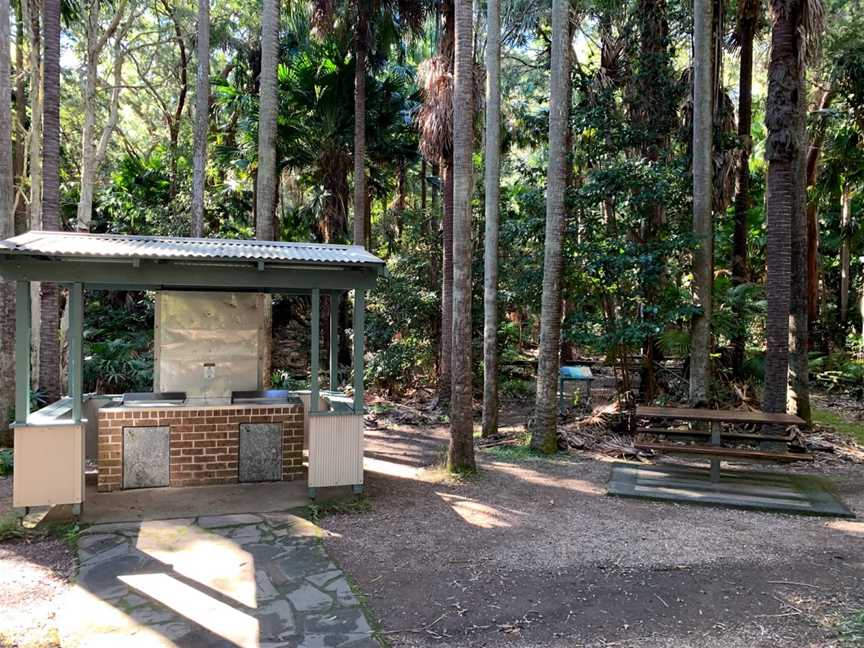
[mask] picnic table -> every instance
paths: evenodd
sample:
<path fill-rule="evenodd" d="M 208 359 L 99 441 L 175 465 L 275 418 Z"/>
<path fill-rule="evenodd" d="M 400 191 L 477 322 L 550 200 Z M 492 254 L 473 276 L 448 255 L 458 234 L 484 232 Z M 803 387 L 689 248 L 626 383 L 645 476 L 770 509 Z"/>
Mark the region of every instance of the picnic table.
<path fill-rule="evenodd" d="M 791 434 L 779 434 L 774 431 L 762 432 L 752 432 L 735 430 L 724 430 L 721 424 L 726 423 L 738 426 L 768 426 L 775 427 L 806 426 L 806 422 L 798 416 L 782 413 L 770 413 L 758 411 L 724 410 L 643 406 L 636 406 L 635 420 L 649 421 L 649 426 L 637 427 L 634 431 L 668 436 L 681 435 L 693 437 L 704 436 L 709 437 L 709 443 L 702 445 L 697 444 L 683 445 L 671 443 L 635 443 L 635 448 L 657 452 L 708 456 L 711 462 L 711 479 L 716 482 L 720 478 L 720 459 L 769 460 L 786 462 L 813 460 L 809 454 L 782 451 L 730 448 L 722 446 L 723 437 L 784 443 L 791 441 Z M 685 428 L 669 426 L 670 421 L 706 424 L 701 427 L 689 426 Z M 664 424 L 655 425 L 658 421 Z"/>

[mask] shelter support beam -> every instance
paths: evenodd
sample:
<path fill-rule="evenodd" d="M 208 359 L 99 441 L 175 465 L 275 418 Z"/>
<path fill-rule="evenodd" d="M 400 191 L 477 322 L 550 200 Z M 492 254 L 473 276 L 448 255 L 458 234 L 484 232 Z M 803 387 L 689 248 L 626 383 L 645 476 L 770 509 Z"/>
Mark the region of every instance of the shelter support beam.
<path fill-rule="evenodd" d="M 311 292 L 311 319 L 310 362 L 311 366 L 310 371 L 310 413 L 318 412 L 319 408 L 319 363 L 320 341 L 320 289 L 314 288 Z"/>
<path fill-rule="evenodd" d="M 72 400 L 72 414 L 74 423 L 80 423 L 82 419 L 83 379 L 83 288 L 81 282 L 70 285 L 69 292 L 69 322 L 68 345 L 69 352 L 68 371 L 68 381 L 69 395 Z"/>
<path fill-rule="evenodd" d="M 365 334 L 365 290 L 357 289 L 354 293 L 354 308 L 353 315 L 354 351 L 353 363 L 354 375 L 354 408 L 355 414 L 363 414 L 364 408 L 364 356 Z"/>
<path fill-rule="evenodd" d="M 338 321 L 340 294 L 333 292 L 330 296 L 330 340 L 329 359 L 330 367 L 329 371 L 330 375 L 330 390 L 336 392 L 339 386 L 338 371 L 339 339 L 339 332 Z"/>
<path fill-rule="evenodd" d="M 26 423 L 30 412 L 30 395 L 31 373 L 30 361 L 31 349 L 31 287 L 29 281 L 18 280 L 16 284 L 16 317 L 15 350 L 16 361 L 15 366 L 15 378 L 16 390 L 15 413 L 16 423 L 22 424 Z"/>

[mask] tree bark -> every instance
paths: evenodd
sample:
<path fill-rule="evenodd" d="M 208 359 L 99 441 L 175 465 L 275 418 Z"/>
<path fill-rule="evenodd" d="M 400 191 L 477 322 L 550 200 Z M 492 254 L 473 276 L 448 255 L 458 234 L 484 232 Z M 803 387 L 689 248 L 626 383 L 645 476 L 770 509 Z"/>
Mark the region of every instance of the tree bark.
<path fill-rule="evenodd" d="M 193 167 L 191 209 L 191 229 L 193 237 L 202 237 L 205 207 L 205 187 L 207 152 L 207 143 L 209 126 L 210 88 L 210 0 L 198 0 L 196 96 L 193 150 Z"/>
<path fill-rule="evenodd" d="M 366 81 L 368 22 L 365 0 L 358 0 L 358 17 L 355 40 L 354 127 L 354 193 L 353 198 L 354 220 L 354 244 L 366 247 L 368 234 L 367 229 L 367 195 L 365 168 L 366 146 Z"/>
<path fill-rule="evenodd" d="M 44 99 L 42 163 L 43 169 L 43 229 L 53 231 L 60 230 L 60 189 L 59 182 L 60 146 L 60 0 L 43 0 L 44 51 L 43 94 Z M 43 283 L 41 299 L 41 328 L 39 384 L 47 400 L 53 402 L 59 399 L 61 387 L 60 381 L 59 300 L 59 287 L 55 284 Z"/>
<path fill-rule="evenodd" d="M 795 200 L 792 221 L 790 246 L 791 266 L 795 268 L 795 273 L 790 271 L 789 368 L 787 394 L 787 411 L 804 419 L 809 423 L 811 419 L 809 391 L 808 277 L 807 267 L 808 243 L 806 187 L 806 117 L 807 95 L 803 66 L 800 70 L 797 113 L 797 136 L 799 144 L 795 158 L 796 167 L 794 193 Z"/>
<path fill-rule="evenodd" d="M 767 175 L 767 296 L 765 380 L 762 407 L 766 412 L 785 412 L 787 407 L 787 386 L 789 359 L 789 325 L 791 290 L 791 231 L 796 203 L 796 175 L 800 168 L 796 159 L 799 154 L 798 127 L 799 59 L 800 47 L 798 30 L 800 1 L 772 0 L 773 17 L 771 41 L 771 52 L 768 71 L 768 91 L 766 111 L 766 124 L 768 135 L 766 143 Z"/>
<path fill-rule="evenodd" d="M 711 331 L 713 275 L 712 167 L 712 94 L 712 53 L 713 49 L 712 26 L 713 0 L 696 0 L 694 4 L 693 66 L 694 70 L 693 97 L 693 232 L 698 241 L 693 255 L 694 297 L 702 312 L 693 317 L 691 337 L 690 380 L 689 401 L 692 407 L 708 404 L 710 396 L 711 374 Z"/>
<path fill-rule="evenodd" d="M 498 308 L 497 298 L 498 282 L 499 206 L 500 196 L 500 129 L 501 107 L 500 72 L 500 0 L 488 0 L 487 6 L 486 85 L 485 148 L 485 230 L 484 253 L 484 329 L 483 350 L 484 370 L 482 436 L 487 437 L 497 433 L 499 404 L 498 391 L 498 355 L 497 342 Z"/>
<path fill-rule="evenodd" d="M 547 174 L 544 263 L 535 411 L 531 425 L 531 447 L 545 453 L 554 453 L 557 449 L 557 393 L 560 359 L 561 308 L 562 231 L 565 208 L 567 153 L 566 147 L 570 98 L 570 76 L 568 66 L 569 3 L 565 0 L 552 0 L 552 22 L 549 115 L 549 158 Z"/>
<path fill-rule="evenodd" d="M 438 384 L 438 400 L 443 403 L 449 403 L 451 394 L 452 366 L 453 279 L 453 177 L 452 162 L 442 163 L 441 168 L 443 179 L 442 240 L 442 298 L 440 357 Z"/>
<path fill-rule="evenodd" d="M 12 125 L 10 61 L 10 7 L 9 0 L 0 0 L 0 52 L 0 240 L 13 236 L 15 232 L 14 211 L 14 179 L 12 145 Z M 14 321 L 15 283 L 10 281 L 3 281 L 0 285 L 0 376 L 5 377 L 0 380 L 0 431 L 8 430 L 8 424 L 15 397 L 14 372 Z"/>
<path fill-rule="evenodd" d="M 15 233 L 20 234 L 29 230 L 28 221 L 27 202 L 24 196 L 24 188 L 26 179 L 27 131 L 25 126 L 26 118 L 24 59 L 25 28 L 23 16 L 26 0 L 21 0 L 16 5 L 16 55 L 15 68 L 17 73 L 16 77 L 15 98 L 15 148 L 13 173 L 15 177 L 16 191 L 14 199 L 15 219 Z"/>
<path fill-rule="evenodd" d="M 752 84 L 753 44 L 755 33 L 755 21 L 749 13 L 743 12 L 738 22 L 738 36 L 740 44 L 739 88 L 738 109 L 738 126 L 739 154 L 736 171 L 736 191 L 734 203 L 734 226 L 731 271 L 732 286 L 739 286 L 749 281 L 748 258 L 748 213 L 751 205 L 749 164 L 752 147 Z M 731 338 L 733 375 L 740 379 L 743 375 L 743 369 L 746 346 L 746 336 L 743 330 Z M 742 319 L 742 307 L 735 305 L 736 320 L 740 323 Z"/>
<path fill-rule="evenodd" d="M 449 471 L 468 472 L 475 470 L 473 443 L 472 390 L 472 324 L 471 317 L 472 295 L 472 227 L 471 199 L 473 187 L 473 29 L 472 0 L 455 0 L 455 51 L 453 109 L 453 241 L 452 380 L 450 416 L 450 440 L 447 463 Z"/>
<path fill-rule="evenodd" d="M 43 101 L 41 44 L 42 36 L 40 21 L 40 3 L 35 0 L 23 0 L 22 5 L 25 14 L 24 21 L 29 28 L 30 44 L 29 60 L 30 64 L 30 145 L 29 150 L 30 172 L 29 230 L 42 230 L 42 161 Z M 41 285 L 34 281 L 31 285 L 31 366 L 32 386 L 38 387 L 40 374 L 41 344 Z"/>
<path fill-rule="evenodd" d="M 271 241 L 274 237 L 274 221 L 276 205 L 276 184 L 277 180 L 276 159 L 276 137 L 278 102 L 278 81 L 277 77 L 280 0 L 264 0 L 262 17 L 261 58 L 261 68 L 259 88 L 259 126 L 256 215 L 256 238 Z"/>

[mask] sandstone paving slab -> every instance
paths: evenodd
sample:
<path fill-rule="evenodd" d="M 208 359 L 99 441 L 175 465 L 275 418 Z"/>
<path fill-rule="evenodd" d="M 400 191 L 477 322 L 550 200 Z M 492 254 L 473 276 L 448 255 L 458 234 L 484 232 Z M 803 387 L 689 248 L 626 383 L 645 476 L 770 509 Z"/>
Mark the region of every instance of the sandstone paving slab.
<path fill-rule="evenodd" d="M 379 646 L 346 577 L 327 554 L 320 540 L 320 530 L 301 518 L 287 513 L 262 516 L 242 514 L 124 524 L 110 524 L 87 528 L 79 539 L 79 578 L 58 620 L 64 648 L 137 646 L 291 648 L 319 646 L 330 648 L 360 648 Z"/>

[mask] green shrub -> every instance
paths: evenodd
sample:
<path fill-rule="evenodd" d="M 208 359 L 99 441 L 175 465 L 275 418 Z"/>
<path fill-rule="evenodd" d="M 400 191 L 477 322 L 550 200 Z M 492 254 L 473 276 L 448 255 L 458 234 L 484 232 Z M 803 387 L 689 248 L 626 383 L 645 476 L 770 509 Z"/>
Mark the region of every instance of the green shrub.
<path fill-rule="evenodd" d="M 5 448 L 0 450 L 0 476 L 8 476 L 13 472 L 14 466 L 14 460 L 12 448 Z"/>

